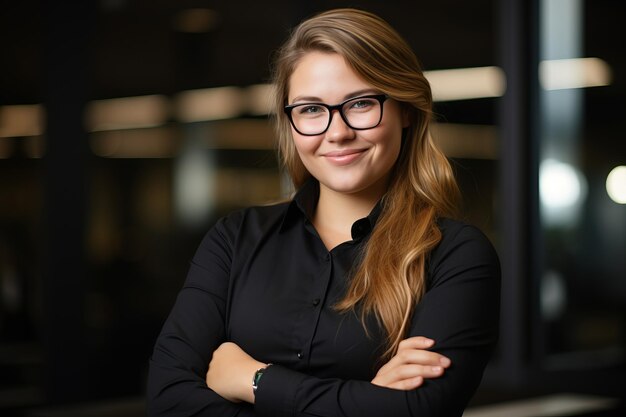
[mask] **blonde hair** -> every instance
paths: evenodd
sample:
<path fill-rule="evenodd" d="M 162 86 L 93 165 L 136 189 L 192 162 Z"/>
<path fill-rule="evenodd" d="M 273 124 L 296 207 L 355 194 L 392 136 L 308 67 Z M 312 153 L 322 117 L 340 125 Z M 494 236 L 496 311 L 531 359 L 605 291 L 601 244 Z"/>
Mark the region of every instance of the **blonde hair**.
<path fill-rule="evenodd" d="M 432 96 L 429 84 L 423 74 L 416 56 L 403 38 L 382 19 L 368 12 L 352 9 L 336 9 L 319 14 L 301 23 L 278 52 L 273 75 L 275 90 L 274 104 L 280 157 L 296 188 L 300 188 L 311 175 L 303 165 L 294 146 L 290 124 L 282 109 L 287 103 L 290 77 L 302 57 L 309 52 L 316 51 L 339 54 L 363 80 L 400 103 L 409 116 L 410 126 L 405 129 L 402 148 L 391 177 L 389 188 L 382 201 L 382 212 L 364 249 L 360 264 L 356 267 L 346 294 L 335 307 L 342 312 L 359 309 L 363 324 L 367 314 L 373 313 L 387 333 L 386 349 L 381 359 L 389 359 L 397 350 L 398 345 L 405 337 L 415 305 L 425 292 L 426 266 L 428 254 L 442 238 L 437 223 L 438 216 L 451 216 L 455 213 L 459 193 L 449 161 L 435 145 L 428 129 L 432 118 Z"/>

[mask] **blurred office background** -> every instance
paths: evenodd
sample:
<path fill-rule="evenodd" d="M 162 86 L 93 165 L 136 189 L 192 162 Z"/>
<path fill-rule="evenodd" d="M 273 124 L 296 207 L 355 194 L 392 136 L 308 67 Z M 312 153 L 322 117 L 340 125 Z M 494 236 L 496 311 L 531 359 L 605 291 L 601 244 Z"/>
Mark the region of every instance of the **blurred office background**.
<path fill-rule="evenodd" d="M 418 55 L 433 86 L 438 118 L 433 134 L 453 162 L 463 191 L 466 219 L 483 229 L 498 249 L 503 268 L 501 341 L 472 407 L 566 393 L 601 400 L 599 410 L 618 407 L 626 387 L 626 83 L 626 2 L 616 0 L 320 1 L 99 0 L 62 2 L 22 0 L 3 3 L 0 9 L 0 415 L 142 415 L 145 377 L 152 345 L 184 279 L 189 260 L 203 235 L 218 217 L 236 208 L 278 200 L 290 190 L 278 169 L 268 115 L 269 58 L 295 23 L 317 11 L 339 6 L 356 6 L 380 14 L 406 37 Z M 582 406 L 561 414 L 577 416 Z"/>

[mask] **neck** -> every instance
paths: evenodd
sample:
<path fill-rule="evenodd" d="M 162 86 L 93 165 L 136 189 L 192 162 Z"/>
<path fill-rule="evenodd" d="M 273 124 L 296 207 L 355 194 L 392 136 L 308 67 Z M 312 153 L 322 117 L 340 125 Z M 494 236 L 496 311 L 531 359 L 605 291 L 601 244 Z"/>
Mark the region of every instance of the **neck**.
<path fill-rule="evenodd" d="M 320 217 L 332 223 L 345 223 L 349 229 L 353 222 L 368 215 L 382 195 L 378 193 L 359 193 L 349 194 L 337 192 L 324 187 L 320 184 L 320 195 L 315 215 L 316 219 Z"/>
<path fill-rule="evenodd" d="M 320 184 L 320 191 L 318 204 L 314 215 L 313 224 L 328 248 L 329 249 L 345 241 L 351 240 L 351 228 L 353 223 L 357 220 L 367 216 L 371 211 L 384 193 L 385 188 L 381 187 L 371 187 L 366 190 L 355 193 L 342 193 L 327 188 Z"/>

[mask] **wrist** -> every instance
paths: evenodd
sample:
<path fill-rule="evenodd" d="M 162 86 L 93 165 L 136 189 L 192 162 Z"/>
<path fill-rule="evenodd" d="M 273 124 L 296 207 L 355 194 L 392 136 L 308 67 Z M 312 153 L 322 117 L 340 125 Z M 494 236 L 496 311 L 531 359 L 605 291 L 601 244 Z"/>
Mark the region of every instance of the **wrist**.
<path fill-rule="evenodd" d="M 263 364 L 257 369 L 253 375 L 252 380 L 252 398 L 254 399 L 256 396 L 257 390 L 265 372 L 272 364 L 270 363 L 268 364 Z"/>
<path fill-rule="evenodd" d="M 246 364 L 245 369 L 242 369 L 239 379 L 239 395 L 240 399 L 246 402 L 253 404 L 255 403 L 254 398 L 254 391 L 252 386 L 252 382 L 258 370 L 267 368 L 268 364 L 254 360 L 253 360 Z"/>

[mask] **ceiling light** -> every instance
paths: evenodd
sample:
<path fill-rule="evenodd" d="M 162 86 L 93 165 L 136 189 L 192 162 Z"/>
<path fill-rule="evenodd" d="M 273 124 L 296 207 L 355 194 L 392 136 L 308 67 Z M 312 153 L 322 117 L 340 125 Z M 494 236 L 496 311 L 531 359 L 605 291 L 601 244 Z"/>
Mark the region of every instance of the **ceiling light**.
<path fill-rule="evenodd" d="M 169 105 L 168 100 L 165 96 L 157 95 L 150 95 L 146 96 L 131 97 L 93 101 L 88 104 L 86 111 L 86 127 L 88 131 L 100 131 L 154 127 L 162 125 L 167 122 L 169 115 Z"/>
<path fill-rule="evenodd" d="M 622 204 L 626 204 L 626 166 L 618 166 L 611 170 L 611 171 L 607 177 L 606 184 L 606 189 L 609 196 L 615 203 Z"/>
<path fill-rule="evenodd" d="M 42 135 L 44 128 L 44 110 L 42 105 L 38 104 L 32 105 L 16 105 L 0 106 L 0 137 L 21 137 Z"/>
<path fill-rule="evenodd" d="M 273 103 L 272 99 L 273 91 L 271 84 L 256 84 L 246 88 L 246 91 L 248 110 L 252 115 L 266 115 L 271 113 L 273 109 Z"/>
<path fill-rule="evenodd" d="M 551 90 L 581 88 L 609 85 L 612 77 L 610 66 L 604 61 L 598 58 L 578 58 L 574 59 L 546 60 L 539 63 L 539 78 L 541 86 L 547 90 Z"/>
<path fill-rule="evenodd" d="M 213 88 L 184 91 L 178 95 L 176 99 L 175 114 L 178 120 L 182 122 L 193 122 L 235 118 L 242 114 L 246 104 L 246 100 L 241 88 L 235 87 L 220 87 L 218 88 Z"/>
<path fill-rule="evenodd" d="M 499 67 L 492 66 L 484 67 L 452 69 L 445 70 L 425 71 L 424 74 L 430 83 L 434 101 L 446 101 L 470 99 L 495 97 L 499 97 L 503 95 L 506 89 L 506 81 L 504 73 Z"/>

